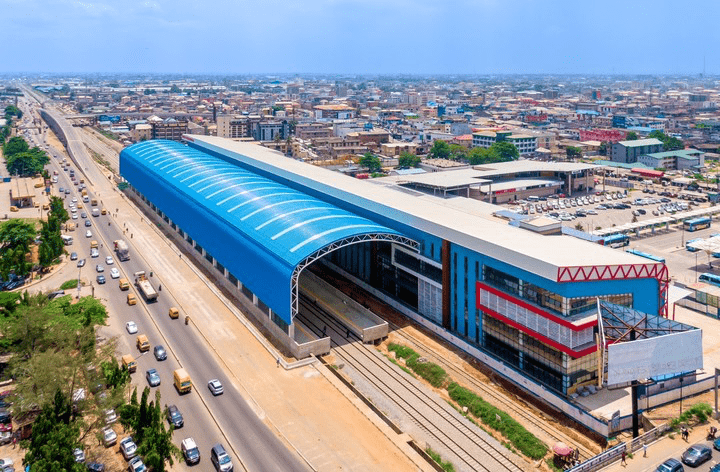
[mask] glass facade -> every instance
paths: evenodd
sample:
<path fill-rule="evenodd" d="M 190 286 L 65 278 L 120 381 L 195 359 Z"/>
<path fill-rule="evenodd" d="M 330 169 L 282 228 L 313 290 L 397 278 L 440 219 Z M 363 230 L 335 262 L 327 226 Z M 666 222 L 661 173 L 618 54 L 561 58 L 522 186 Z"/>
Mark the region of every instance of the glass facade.
<path fill-rule="evenodd" d="M 631 307 L 633 303 L 632 294 L 603 295 L 598 296 L 567 298 L 488 266 L 484 264 L 483 269 L 484 281 L 490 285 L 516 297 L 530 302 L 550 312 L 567 317 L 590 311 L 595 309 L 597 298 L 609 301 L 616 304 Z"/>

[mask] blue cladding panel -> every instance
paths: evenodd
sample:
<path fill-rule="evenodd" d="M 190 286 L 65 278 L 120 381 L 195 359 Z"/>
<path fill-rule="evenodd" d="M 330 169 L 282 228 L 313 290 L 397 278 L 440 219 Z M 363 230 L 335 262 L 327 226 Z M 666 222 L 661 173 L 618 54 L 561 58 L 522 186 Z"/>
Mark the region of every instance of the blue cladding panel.
<path fill-rule="evenodd" d="M 157 140 L 138 143 L 123 150 L 120 156 L 121 175 L 143 194 L 282 318 L 290 324 L 290 278 L 295 267 L 313 253 L 339 240 L 368 233 L 399 234 L 398 232 L 223 160 L 172 141 Z"/>

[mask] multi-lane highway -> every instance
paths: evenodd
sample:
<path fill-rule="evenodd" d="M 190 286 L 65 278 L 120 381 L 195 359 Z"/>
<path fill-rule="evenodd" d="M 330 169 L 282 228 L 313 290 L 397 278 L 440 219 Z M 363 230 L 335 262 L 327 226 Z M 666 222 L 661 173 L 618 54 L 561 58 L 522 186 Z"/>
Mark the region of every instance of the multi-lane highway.
<path fill-rule="evenodd" d="M 86 212 L 93 226 L 86 228 L 82 218 L 73 221 L 80 225 L 73 235 L 75 242 L 68 250 L 77 252 L 80 259 L 85 258 L 87 263 L 80 272 L 82 279 L 93 282 L 96 295 L 106 302 L 110 316 L 107 327 L 102 328 L 106 334 L 119 336 L 118 355 L 130 353 L 138 359 L 138 370 L 133 376 L 133 383 L 141 390 L 146 386 L 145 373 L 148 368 L 157 368 L 161 378 L 160 390 L 163 404 L 176 404 L 184 415 L 185 426 L 174 433 L 174 441 L 178 446 L 183 438 L 193 436 L 200 447 L 203 461 L 207 461 L 203 471 L 209 466 L 209 454 L 211 446 L 219 442 L 229 448 L 237 470 L 262 471 L 303 471 L 309 469 L 272 432 L 258 417 L 225 374 L 220 361 L 192 326 L 184 323 L 184 312 L 178 320 L 168 317 L 169 308 L 177 304 L 166 291 L 161 290 L 157 302 L 146 304 L 135 288 L 131 288 L 138 296 L 139 304 L 131 307 L 125 303 L 127 293 L 119 290 L 117 279 L 110 279 L 110 267 L 118 267 L 122 277 L 133 282 L 135 272 L 143 270 L 149 273 L 153 272 L 122 230 L 124 208 L 107 208 L 109 215 L 92 217 L 89 203 L 77 212 Z M 98 209 L 103 206 L 102 199 L 113 192 L 113 185 L 91 159 L 78 132 L 51 106 L 45 106 L 46 113 L 61 126 L 75 161 L 71 166 L 88 184 L 89 197 L 99 199 Z M 163 345 L 168 351 L 168 360 L 156 361 L 151 350 L 141 355 L 135 346 L 136 335 L 125 332 L 125 322 L 133 320 L 139 325 L 139 334 L 146 334 L 152 346 Z M 71 193 L 60 197 L 70 202 L 74 196 L 81 203 L 82 198 L 69 176 L 60 166 L 64 150 L 50 149 L 51 154 L 61 158 L 51 158 L 51 170 L 59 170 L 59 178 L 52 191 L 57 196 L 59 187 L 70 188 Z M 181 396 L 174 390 L 172 372 L 179 367 L 184 367 L 193 379 L 194 388 L 191 394 Z M 130 261 L 119 262 L 111 249 L 115 239 L 125 239 L 130 245 Z M 225 393 L 215 398 L 207 387 L 207 381 L 213 378 L 219 378 L 224 385 Z M 96 264 L 104 265 L 107 284 L 99 285 L 96 281 Z M 90 240 L 97 240 L 101 245 L 99 258 L 90 258 Z M 116 260 L 112 266 L 105 264 L 105 258 L 110 255 Z M 42 136 L 32 135 L 39 145 L 44 145 Z M 86 229 L 92 230 L 92 238 L 85 238 Z M 150 277 L 155 287 L 159 288 L 155 277 Z"/>

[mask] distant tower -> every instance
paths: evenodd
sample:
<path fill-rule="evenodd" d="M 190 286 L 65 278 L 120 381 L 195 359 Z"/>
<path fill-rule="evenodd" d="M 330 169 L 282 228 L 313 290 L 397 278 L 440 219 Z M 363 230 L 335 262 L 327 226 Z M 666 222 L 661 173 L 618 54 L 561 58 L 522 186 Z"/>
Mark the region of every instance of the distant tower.
<path fill-rule="evenodd" d="M 217 113 L 216 106 L 214 102 L 213 104 L 213 122 L 216 123 L 217 123 L 216 119 Z"/>

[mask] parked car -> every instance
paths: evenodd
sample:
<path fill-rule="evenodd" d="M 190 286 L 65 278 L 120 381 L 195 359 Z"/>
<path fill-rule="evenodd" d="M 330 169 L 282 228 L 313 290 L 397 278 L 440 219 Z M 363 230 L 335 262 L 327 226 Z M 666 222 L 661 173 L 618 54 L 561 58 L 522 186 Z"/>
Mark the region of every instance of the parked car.
<path fill-rule="evenodd" d="M 85 462 L 85 454 L 82 448 L 77 448 L 73 450 L 74 459 L 75 457 L 75 462 L 82 463 L 80 462 Z"/>
<path fill-rule="evenodd" d="M 137 455 L 137 446 L 134 442 L 132 437 L 125 437 L 120 443 L 120 451 L 126 460 L 130 460 Z"/>
<path fill-rule="evenodd" d="M 78 254 L 76 252 L 72 252 L 70 256 L 70 260 L 77 260 L 78 258 Z"/>
<path fill-rule="evenodd" d="M 223 387 L 219 379 L 213 379 L 208 382 L 208 387 L 212 394 L 215 396 L 221 395 L 224 391 Z"/>
<path fill-rule="evenodd" d="M 135 334 L 138 332 L 138 328 L 136 323 L 134 321 L 130 321 L 126 323 L 126 330 L 127 330 L 129 334 Z"/>
<path fill-rule="evenodd" d="M 169 405 L 166 411 L 167 421 L 171 424 L 176 428 L 180 428 L 184 426 L 184 421 L 183 417 L 181 413 L 176 405 Z"/>
<path fill-rule="evenodd" d="M 711 448 L 703 444 L 696 444 L 691 446 L 682 454 L 681 459 L 683 463 L 692 467 L 697 467 L 712 458 L 712 452 Z"/>
<path fill-rule="evenodd" d="M 105 423 L 107 424 L 111 424 L 117 421 L 117 415 L 114 409 L 107 409 L 109 410 L 105 410 Z"/>
<path fill-rule="evenodd" d="M 117 435 L 114 430 L 108 427 L 103 430 L 103 442 L 105 446 L 105 447 L 109 447 L 117 443 Z"/>
<path fill-rule="evenodd" d="M 136 457 L 129 461 L 128 470 L 130 472 L 146 472 L 147 468 L 140 457 Z"/>
<path fill-rule="evenodd" d="M 93 462 L 94 463 L 88 463 L 86 464 L 86 468 L 91 472 L 105 472 L 105 465 L 101 463 L 97 463 Z"/>

